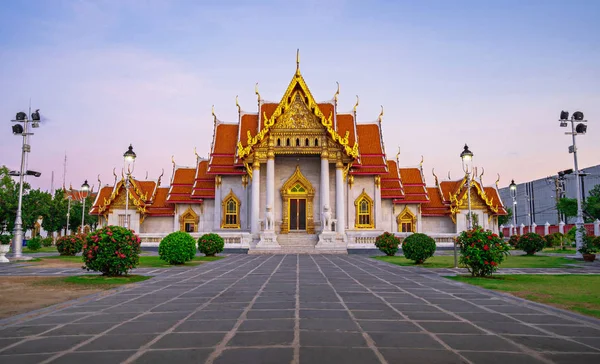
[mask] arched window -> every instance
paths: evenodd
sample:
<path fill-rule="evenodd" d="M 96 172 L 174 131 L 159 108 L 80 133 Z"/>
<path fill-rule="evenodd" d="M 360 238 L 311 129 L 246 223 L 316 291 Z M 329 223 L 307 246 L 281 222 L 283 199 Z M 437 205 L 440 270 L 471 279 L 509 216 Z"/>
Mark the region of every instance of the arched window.
<path fill-rule="evenodd" d="M 232 229 L 240 229 L 240 201 L 235 195 L 231 189 L 230 192 L 223 200 L 222 203 L 223 216 L 221 226 L 221 228 Z"/>
<path fill-rule="evenodd" d="M 355 223 L 355 227 L 361 229 L 374 228 L 373 213 L 373 201 L 367 194 L 363 188 L 363 191 L 355 201 L 356 219 Z"/>
<path fill-rule="evenodd" d="M 195 211 L 189 206 L 186 211 L 179 217 L 180 223 L 180 231 L 182 231 L 190 233 L 197 232 L 198 228 L 199 218 Z"/>
<path fill-rule="evenodd" d="M 416 218 L 414 214 L 406 206 L 401 213 L 397 216 L 398 230 L 400 232 L 416 232 L 415 227 Z"/>

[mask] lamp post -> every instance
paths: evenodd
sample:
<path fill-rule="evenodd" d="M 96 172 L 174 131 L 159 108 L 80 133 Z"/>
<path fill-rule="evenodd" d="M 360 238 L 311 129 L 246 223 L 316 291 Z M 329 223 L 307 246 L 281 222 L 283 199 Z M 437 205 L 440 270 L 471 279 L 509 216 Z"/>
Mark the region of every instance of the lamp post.
<path fill-rule="evenodd" d="M 468 201 L 468 219 L 467 217 L 468 225 L 468 230 L 471 230 L 473 226 L 472 223 L 471 199 L 470 195 L 471 185 L 471 179 L 470 172 L 471 174 L 470 166 L 473 158 L 473 154 L 468 148 L 467 144 L 465 144 L 464 149 L 461 153 L 460 156 L 462 160 L 462 164 L 463 170 L 467 177 Z"/>
<path fill-rule="evenodd" d="M 84 233 L 85 205 L 85 204 L 87 196 L 89 189 L 89 185 L 86 179 L 84 183 L 81 187 L 81 192 L 83 202 L 82 207 L 82 215 L 81 232 L 82 234 Z"/>
<path fill-rule="evenodd" d="M 69 231 L 70 210 L 71 206 L 71 203 L 72 197 L 70 192 L 67 198 L 68 200 L 68 210 L 66 215 L 67 219 L 65 235 L 68 235 Z"/>
<path fill-rule="evenodd" d="M 33 128 L 39 127 L 40 118 L 39 109 L 32 113 L 31 114 L 31 120 L 30 120 L 25 112 L 18 112 L 13 122 L 18 123 L 12 126 L 13 135 L 21 135 L 23 138 L 22 145 L 21 162 L 19 176 L 19 192 L 18 205 L 15 222 L 13 245 L 13 254 L 15 258 L 21 258 L 22 256 L 23 233 L 22 224 L 22 208 L 23 186 L 23 179 L 26 172 L 25 167 L 26 153 L 29 153 L 31 149 L 28 143 L 28 136 L 33 135 L 33 133 L 29 132 L 29 124 L 31 121 Z M 42 173 L 26 171 L 27 173 L 38 177 Z"/>
<path fill-rule="evenodd" d="M 125 187 L 125 191 L 126 195 L 125 198 L 126 202 L 124 227 L 128 229 L 130 228 L 128 211 L 129 203 L 129 183 L 130 177 L 133 171 L 135 159 L 136 159 L 136 155 L 131 144 L 130 145 L 127 151 L 123 154 L 124 160 L 124 166 L 127 173 L 126 176 Z"/>
<path fill-rule="evenodd" d="M 509 188 L 510 192 L 513 202 L 513 209 L 512 213 L 513 217 L 513 225 L 516 230 L 516 209 L 517 201 L 516 203 L 517 190 L 517 186 L 514 181 L 514 179 L 510 182 Z M 513 233 L 514 236 L 517 233 Z"/>
<path fill-rule="evenodd" d="M 578 250 L 582 248 L 583 242 L 583 232 L 584 224 L 580 188 L 580 173 L 578 169 L 577 151 L 576 142 L 576 136 L 580 134 L 585 134 L 587 130 L 586 120 L 584 120 L 584 114 L 579 111 L 573 113 L 569 120 L 569 113 L 565 111 L 561 111 L 560 118 L 560 127 L 567 127 L 568 125 L 567 121 L 571 121 L 572 132 L 565 132 L 566 135 L 572 135 L 573 144 L 569 148 L 569 153 L 573 153 L 574 157 L 574 170 L 576 177 L 577 216 L 576 223 L 576 251 L 577 249 L 576 258 L 582 258 L 582 254 Z M 578 122 L 577 126 L 574 122 Z"/>

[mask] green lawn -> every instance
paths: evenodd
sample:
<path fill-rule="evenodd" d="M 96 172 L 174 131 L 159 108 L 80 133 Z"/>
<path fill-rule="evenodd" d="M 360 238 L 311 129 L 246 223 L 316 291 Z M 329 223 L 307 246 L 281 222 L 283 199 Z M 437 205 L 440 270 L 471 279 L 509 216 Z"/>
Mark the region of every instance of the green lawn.
<path fill-rule="evenodd" d="M 57 251 L 56 247 L 54 246 L 50 246 L 52 247 L 42 247 L 38 250 L 34 251 L 30 250 L 26 247 L 23 247 L 22 252 L 22 253 L 26 254 L 35 253 L 43 253 L 52 252 L 56 253 Z"/>
<path fill-rule="evenodd" d="M 205 256 L 196 256 L 193 260 L 182 265 L 170 265 L 165 262 L 160 260 L 158 256 L 140 256 L 140 263 L 136 268 L 156 268 L 189 266 L 193 266 L 207 262 L 218 260 L 225 258 L 222 256 L 207 257 Z M 34 261 L 42 261 L 47 259 L 67 261 L 68 262 L 79 262 L 83 263 L 81 256 L 53 256 L 49 257 L 43 257 Z"/>
<path fill-rule="evenodd" d="M 600 318 L 600 275 L 504 275 L 491 278 L 485 278 L 465 276 L 447 277 L 446 278 L 479 286 L 484 288 L 506 292 L 519 297 L 592 316 Z"/>
<path fill-rule="evenodd" d="M 502 268 L 555 268 L 564 267 L 564 264 L 575 264 L 579 263 L 578 261 L 558 256 L 543 256 L 535 255 L 531 256 L 523 255 L 509 255 L 499 267 Z M 453 255 L 445 256 L 435 256 L 427 259 L 425 263 L 421 265 L 417 265 L 411 260 L 409 260 L 402 256 L 393 256 L 395 257 L 381 256 L 375 257 L 375 259 L 402 266 L 418 266 L 426 268 L 454 268 L 454 259 Z"/>
<path fill-rule="evenodd" d="M 36 282 L 36 285 L 53 286 L 75 285 L 79 288 L 91 288 L 89 289 L 100 288 L 104 289 L 126 284 L 140 282 L 152 278 L 148 276 L 132 275 L 127 275 L 116 277 L 107 277 L 100 275 L 79 275 L 81 276 L 57 277 L 50 278 Z"/>
<path fill-rule="evenodd" d="M 558 249 L 550 248 L 544 248 L 542 252 L 545 253 L 565 254 L 567 254 L 571 255 L 576 254 L 576 251 L 577 250 L 568 248 L 563 250 L 563 249 L 556 248 Z"/>

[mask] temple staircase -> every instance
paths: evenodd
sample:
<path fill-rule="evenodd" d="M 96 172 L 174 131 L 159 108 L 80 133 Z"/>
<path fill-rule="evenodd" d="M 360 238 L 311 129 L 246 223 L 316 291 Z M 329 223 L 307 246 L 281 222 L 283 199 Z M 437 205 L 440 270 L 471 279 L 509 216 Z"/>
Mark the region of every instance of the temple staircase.
<path fill-rule="evenodd" d="M 248 253 L 251 254 L 347 254 L 347 249 L 318 249 L 315 247 L 319 241 L 319 234 L 293 233 L 289 233 L 287 234 L 277 234 L 277 242 L 281 249 L 274 250 L 250 249 Z"/>

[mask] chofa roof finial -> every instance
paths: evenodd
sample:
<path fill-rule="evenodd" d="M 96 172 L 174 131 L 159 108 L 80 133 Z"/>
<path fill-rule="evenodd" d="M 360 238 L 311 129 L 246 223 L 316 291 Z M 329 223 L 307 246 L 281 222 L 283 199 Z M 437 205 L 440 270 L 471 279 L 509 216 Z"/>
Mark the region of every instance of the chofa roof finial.
<path fill-rule="evenodd" d="M 497 177 L 497 179 L 495 183 L 497 190 L 499 185 L 500 179 L 500 175 L 498 172 Z"/>
<path fill-rule="evenodd" d="M 438 178 L 434 171 L 434 168 L 432 168 L 432 173 L 434 177 L 435 181 L 435 185 L 437 186 L 439 185 Z"/>
<path fill-rule="evenodd" d="M 237 94 L 236 97 L 236 105 L 238 109 L 238 114 L 241 114 L 241 107 L 239 103 L 238 96 Z"/>
<path fill-rule="evenodd" d="M 354 115 L 355 113 L 356 115 L 356 111 L 359 104 L 359 97 L 360 96 L 356 95 L 356 102 L 353 108 Z"/>
<path fill-rule="evenodd" d="M 337 89 L 334 95 L 334 99 L 337 104 L 339 93 L 340 95 L 340 86 L 339 82 L 336 81 L 337 87 Z"/>
<path fill-rule="evenodd" d="M 382 118 L 384 114 L 384 109 L 382 104 L 381 107 L 381 111 L 378 117 L 379 124 L 380 123 L 382 122 Z"/>
<path fill-rule="evenodd" d="M 255 93 L 257 96 L 258 102 L 260 105 L 261 97 L 261 96 L 258 90 L 258 82 L 256 82 L 255 87 Z"/>
<path fill-rule="evenodd" d="M 299 75 L 300 73 L 300 62 L 299 49 L 297 49 L 296 64 L 297 64 L 296 71 L 296 75 Z"/>

